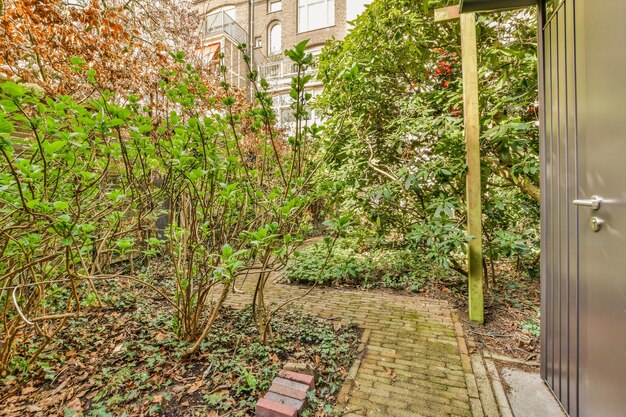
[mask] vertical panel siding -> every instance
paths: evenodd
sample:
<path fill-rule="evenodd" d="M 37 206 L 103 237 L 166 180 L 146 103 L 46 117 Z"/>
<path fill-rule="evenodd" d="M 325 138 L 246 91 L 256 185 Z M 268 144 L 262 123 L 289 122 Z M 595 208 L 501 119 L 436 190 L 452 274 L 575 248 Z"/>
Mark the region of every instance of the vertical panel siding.
<path fill-rule="evenodd" d="M 542 257 L 545 263 L 545 268 L 543 279 L 545 283 L 543 316 L 545 324 L 543 331 L 545 343 L 542 353 L 544 365 L 544 379 L 552 384 L 552 375 L 553 371 L 552 362 L 553 355 L 551 351 L 553 346 L 552 333 L 554 327 L 551 322 L 552 314 L 551 310 L 553 303 L 551 297 L 553 293 L 552 268 L 552 262 L 547 261 L 553 258 L 552 225 L 552 156 L 552 143 L 547 139 L 551 136 L 552 122 L 552 94 L 548 86 L 552 85 L 551 68 L 553 63 L 549 58 L 552 54 L 551 31 L 547 28 L 544 32 L 544 43 L 545 47 L 544 64 L 545 90 L 544 88 L 545 100 L 543 109 L 544 119 L 543 127 L 544 135 L 543 175 L 544 181 L 545 197 L 542 201 L 543 206 L 542 213 L 544 221 L 544 229 L 542 230 L 544 241 Z"/>
<path fill-rule="evenodd" d="M 558 127 L 559 93 L 558 89 L 559 83 L 558 64 L 557 60 L 558 54 L 557 21 L 552 19 L 549 26 L 550 34 L 550 55 L 546 58 L 550 59 L 550 82 L 549 86 L 551 100 L 550 115 L 550 121 L 548 141 L 550 148 L 550 181 L 552 185 L 552 191 L 549 198 L 552 202 L 552 210 L 550 210 L 550 250 L 551 254 L 550 261 L 551 266 L 549 279 L 551 288 L 550 299 L 549 317 L 551 329 L 550 345 L 548 349 L 552 371 L 550 378 L 552 388 L 558 396 L 560 386 L 558 378 L 559 367 L 558 362 L 559 345 L 558 340 L 558 321 L 559 293 L 558 279 L 560 263 L 558 258 L 559 226 L 559 160 L 557 155 L 559 134 Z"/>
<path fill-rule="evenodd" d="M 546 113 L 548 99 L 545 88 L 546 84 L 546 62 L 545 57 L 549 50 L 549 41 L 544 30 L 546 18 L 545 8 L 541 0 L 538 0 L 537 16 L 538 20 L 538 72 L 539 100 L 540 104 L 539 111 L 539 117 L 540 121 L 539 130 L 540 173 L 540 189 L 541 197 L 540 202 L 541 208 L 540 223 L 541 231 L 540 235 L 541 251 L 540 263 L 541 287 L 541 309 L 542 313 L 540 318 L 541 322 L 541 355 L 540 359 L 541 363 L 540 372 L 542 379 L 547 380 L 547 345 L 548 341 L 547 332 L 547 301 L 548 287 L 547 272 L 548 264 L 547 260 L 549 255 L 547 233 L 547 218 L 546 214 L 549 208 L 549 201 L 548 197 L 549 183 L 547 180 L 546 169 L 547 162 L 546 157 L 547 153 L 546 134 L 546 122 L 547 118 Z"/>
<path fill-rule="evenodd" d="M 568 392 L 567 401 L 563 400 L 571 417 L 578 416 L 578 328 L 578 212 L 573 204 L 569 204 L 573 199 L 577 198 L 577 153 L 578 147 L 576 125 L 576 104 L 575 37 L 574 0 L 567 0 L 564 7 L 565 11 L 566 32 L 565 36 L 567 77 L 566 84 L 567 107 L 566 111 L 567 119 L 567 200 L 568 204 L 567 209 L 568 217 L 567 227 L 568 273 L 567 279 L 568 321 L 567 332 L 568 358 Z"/>
<path fill-rule="evenodd" d="M 568 180 L 567 175 L 567 108 L 568 104 L 567 97 L 567 71 L 565 59 L 566 44 L 565 39 L 566 31 L 564 5 L 557 16 L 558 43 L 559 47 L 557 59 L 558 63 L 558 92 L 559 96 L 558 117 L 558 143 L 559 165 L 559 233 L 558 237 L 559 255 L 559 274 L 558 278 L 559 292 L 559 326 L 558 330 L 559 356 L 558 360 L 559 376 L 559 397 L 567 409 L 568 391 L 568 342 L 567 338 L 568 334 L 567 286 L 568 278 L 568 243 L 567 239 L 568 209 L 569 205 L 567 191 Z"/>
<path fill-rule="evenodd" d="M 574 43 L 574 0 L 566 0 L 543 27 L 543 40 L 542 71 L 544 107 L 542 124 L 543 192 L 542 198 L 543 236 L 542 254 L 545 264 L 543 271 L 543 301 L 542 306 L 544 339 L 542 354 L 542 375 L 572 417 L 577 417 L 577 342 L 578 332 L 577 299 L 578 295 L 577 268 L 577 223 L 576 212 L 570 201 L 575 198 L 577 153 L 576 126 L 576 91 Z"/>
<path fill-rule="evenodd" d="M 540 102 L 539 113 L 539 141 L 540 169 L 541 213 L 540 219 L 541 223 L 541 312 L 541 376 L 544 380 L 548 381 L 548 362 L 547 358 L 549 331 L 548 315 L 546 314 L 548 302 L 548 260 L 548 219 L 546 213 L 550 213 L 550 182 L 548 176 L 548 145 L 546 141 L 546 136 L 549 102 L 550 98 L 546 88 L 547 82 L 546 77 L 548 64 L 545 58 L 550 54 L 550 40 L 547 32 L 543 30 L 546 16 L 544 5 L 539 2 L 537 18 L 539 30 L 538 39 L 539 43 L 537 52 L 539 57 L 539 98 Z"/>

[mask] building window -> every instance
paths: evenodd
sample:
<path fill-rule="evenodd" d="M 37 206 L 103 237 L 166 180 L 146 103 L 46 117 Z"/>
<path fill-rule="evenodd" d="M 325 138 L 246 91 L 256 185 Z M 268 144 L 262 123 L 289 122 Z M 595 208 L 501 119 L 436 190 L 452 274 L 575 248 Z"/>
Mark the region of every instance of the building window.
<path fill-rule="evenodd" d="M 268 13 L 272 13 L 274 12 L 281 11 L 282 9 L 282 0 L 268 0 Z"/>
<path fill-rule="evenodd" d="M 261 48 L 262 46 L 262 37 L 260 36 L 256 36 L 255 39 L 255 48 Z"/>
<path fill-rule="evenodd" d="M 346 20 L 350 22 L 356 19 L 365 9 L 366 5 L 370 4 L 372 0 L 348 0 L 346 3 Z"/>
<path fill-rule="evenodd" d="M 281 38 L 282 34 L 281 23 L 275 23 L 270 27 L 268 37 L 269 37 L 268 42 L 268 55 L 275 55 L 282 54 L 282 42 Z"/>
<path fill-rule="evenodd" d="M 280 94 L 282 95 L 273 96 L 272 98 L 274 110 L 277 116 L 279 125 L 284 126 L 295 123 L 294 111 L 291 106 L 293 99 L 287 94 Z"/>
<path fill-rule="evenodd" d="M 216 42 L 204 45 L 196 49 L 196 51 L 201 60 L 203 67 L 213 69 L 217 71 L 219 67 L 219 61 L 221 46 L 221 42 Z"/>
<path fill-rule="evenodd" d="M 304 32 L 331 26 L 335 25 L 335 0 L 298 0 L 298 32 Z"/>

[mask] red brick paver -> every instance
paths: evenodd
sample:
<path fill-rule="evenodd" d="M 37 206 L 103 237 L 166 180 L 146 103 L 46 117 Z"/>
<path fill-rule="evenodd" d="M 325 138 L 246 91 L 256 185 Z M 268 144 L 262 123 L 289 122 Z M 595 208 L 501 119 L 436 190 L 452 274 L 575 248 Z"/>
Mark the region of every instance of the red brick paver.
<path fill-rule="evenodd" d="M 344 404 L 346 416 L 427 417 L 440 417 L 463 416 L 479 417 L 492 415 L 481 401 L 483 390 L 491 391 L 489 383 L 484 387 L 477 387 L 471 361 L 460 325 L 447 301 L 430 299 L 420 296 L 402 295 L 379 291 L 364 291 L 317 288 L 305 297 L 294 302 L 299 308 L 324 318 L 333 318 L 344 323 L 354 323 L 369 332 L 366 350 L 347 396 L 338 400 Z M 266 292 L 269 302 L 280 302 L 303 294 L 309 289 L 283 284 L 269 283 Z M 251 301 L 254 282 L 247 282 L 243 294 L 231 294 L 227 304 L 240 308 Z"/>

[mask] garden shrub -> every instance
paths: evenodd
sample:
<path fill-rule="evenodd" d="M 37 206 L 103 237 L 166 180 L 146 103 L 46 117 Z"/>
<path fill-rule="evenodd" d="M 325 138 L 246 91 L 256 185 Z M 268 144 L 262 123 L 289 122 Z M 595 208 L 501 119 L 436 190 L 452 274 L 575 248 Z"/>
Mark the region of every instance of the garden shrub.
<path fill-rule="evenodd" d="M 433 9 L 449 5 L 444 0 L 376 0 L 358 17 L 354 27 L 343 40 L 333 40 L 327 44 L 319 58 L 319 77 L 326 87 L 316 100 L 317 112 L 325 117 L 325 129 L 322 137 L 331 148 L 332 157 L 323 170 L 327 184 L 332 184 L 328 204 L 354 213 L 366 229 L 375 229 L 380 236 L 393 239 L 432 262 L 466 275 L 466 253 L 468 238 L 466 229 L 465 144 L 463 133 L 463 97 L 458 23 L 433 24 Z M 528 10 L 482 15 L 477 19 L 479 63 L 483 228 L 484 257 L 491 276 L 494 261 L 513 261 L 519 266 L 536 264 L 539 248 L 539 139 L 537 102 L 536 17 L 534 10 Z"/>
<path fill-rule="evenodd" d="M 322 196 L 311 181 L 324 155 L 317 142 L 318 127 L 302 125 L 310 95 L 303 90 L 310 76 L 304 75 L 313 58 L 304 41 L 288 52 L 298 70 L 292 84 L 298 123 L 294 136 L 286 137 L 272 126 L 275 120 L 266 83 L 261 79 L 254 104 L 224 81 L 218 89 L 179 54 L 172 54 L 173 65 L 162 69 L 157 91 L 161 98 L 157 109 L 150 106 L 153 102 L 139 95 L 121 97 L 100 86 L 95 73 L 80 57 L 72 58 L 72 67 L 89 80 L 94 97 L 81 103 L 68 96 L 42 98 L 13 81 L 0 84 L 0 220 L 0 301 L 4 314 L 0 336 L 0 372 L 8 368 L 17 341 L 34 329 L 46 340 L 29 359 L 31 363 L 69 319 L 87 313 L 89 308 L 103 306 L 98 287 L 103 280 L 127 279 L 138 282 L 162 296 L 174 309 L 173 327 L 180 338 L 191 342 L 186 354 L 194 354 L 212 327 L 236 277 L 251 274 L 249 267 L 259 263 L 253 313 L 262 344 L 268 342 L 274 310 L 265 305 L 264 288 L 271 271 L 285 264 L 308 228 L 307 206 Z M 173 266 L 173 278 L 162 283 L 134 272 L 134 260 L 141 259 L 145 265 L 160 256 Z M 111 268 L 111 260 L 128 262 L 131 273 L 122 273 Z M 166 226 L 158 231 L 155 223 L 165 217 Z M 347 221 L 330 222 L 336 231 Z"/>
<path fill-rule="evenodd" d="M 285 272 L 285 277 L 288 282 L 310 285 L 314 284 L 325 285 L 343 285 L 358 286 L 366 288 L 378 287 L 419 291 L 428 283 L 446 275 L 445 269 L 434 266 L 424 259 L 407 249 L 388 247 L 375 247 L 361 243 L 358 239 L 350 238 L 338 239 L 327 264 L 326 259 L 327 250 L 324 242 L 318 242 L 296 252 L 287 265 Z"/>

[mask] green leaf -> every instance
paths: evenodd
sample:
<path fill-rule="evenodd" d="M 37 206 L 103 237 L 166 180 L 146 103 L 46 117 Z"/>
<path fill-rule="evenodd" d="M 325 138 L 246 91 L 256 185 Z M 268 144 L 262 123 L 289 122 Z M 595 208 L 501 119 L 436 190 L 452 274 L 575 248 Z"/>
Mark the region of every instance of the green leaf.
<path fill-rule="evenodd" d="M 6 82 L 2 84 L 1 83 L 0 87 L 4 93 L 11 97 L 21 97 L 25 95 L 26 91 L 24 88 L 13 82 Z"/>
<path fill-rule="evenodd" d="M 49 142 L 45 142 L 43 145 L 45 151 L 49 154 L 53 154 L 57 152 L 63 148 L 67 143 L 66 141 L 62 140 L 57 140 L 59 141 Z"/>
<path fill-rule="evenodd" d="M 231 257 L 233 253 L 233 248 L 228 244 L 224 244 L 226 245 L 222 246 L 222 256 L 226 259 L 230 258 Z"/>
<path fill-rule="evenodd" d="M 31 200 L 26 202 L 26 207 L 30 209 L 34 209 L 39 205 L 40 201 L 37 199 L 33 200 Z"/>
<path fill-rule="evenodd" d="M 96 73 L 95 69 L 92 68 L 88 70 L 87 75 L 88 79 L 90 83 L 95 83 L 96 81 L 95 77 Z"/>
<path fill-rule="evenodd" d="M 0 117 L 0 134 L 9 134 L 13 132 L 14 128 L 12 123 L 5 119 Z"/>
<path fill-rule="evenodd" d="M 86 64 L 86 63 L 83 59 L 83 58 L 76 56 L 69 58 L 70 63 L 75 66 L 85 66 Z"/>
<path fill-rule="evenodd" d="M 61 201 L 58 201 L 53 203 L 53 207 L 58 210 L 64 210 L 68 209 L 69 205 L 69 203 Z"/>

